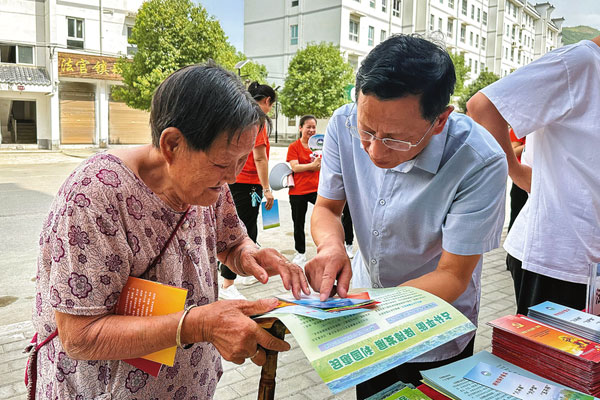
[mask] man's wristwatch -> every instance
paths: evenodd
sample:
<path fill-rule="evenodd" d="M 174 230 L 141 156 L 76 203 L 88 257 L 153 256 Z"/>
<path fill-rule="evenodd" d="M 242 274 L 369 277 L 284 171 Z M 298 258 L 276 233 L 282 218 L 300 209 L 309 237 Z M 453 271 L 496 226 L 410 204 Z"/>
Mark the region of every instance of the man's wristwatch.
<path fill-rule="evenodd" d="M 269 187 L 265 188 L 263 188 L 263 193 L 273 192 L 271 191 L 273 190 Z"/>

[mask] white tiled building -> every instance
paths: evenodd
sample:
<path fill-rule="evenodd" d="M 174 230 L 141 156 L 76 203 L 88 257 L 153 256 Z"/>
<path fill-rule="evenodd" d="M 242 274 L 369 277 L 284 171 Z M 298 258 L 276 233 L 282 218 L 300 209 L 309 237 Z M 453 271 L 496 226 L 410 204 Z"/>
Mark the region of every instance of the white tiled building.
<path fill-rule="evenodd" d="M 120 84 L 121 77 L 113 64 L 120 55 L 129 54 L 136 49 L 128 44 L 127 38 L 142 0 L 13 0 L 0 2 L 0 141 L 3 147 L 17 146 L 38 148 L 54 148 L 72 145 L 101 146 L 111 143 L 133 143 L 148 142 L 147 113 L 129 108 L 122 103 L 112 100 L 110 95 L 112 86 Z"/>
<path fill-rule="evenodd" d="M 283 85 L 289 62 L 297 50 L 312 42 L 330 42 L 340 47 L 350 63 L 356 68 L 371 49 L 392 33 L 418 33 L 442 37 L 451 51 L 464 54 L 466 62 L 471 68 L 470 79 L 474 78 L 485 68 L 502 76 L 561 45 L 561 26 L 563 19 L 551 19 L 553 8 L 549 3 L 534 4 L 524 0 L 244 0 L 244 52 L 250 58 L 265 65 L 269 72 L 269 80 Z"/>

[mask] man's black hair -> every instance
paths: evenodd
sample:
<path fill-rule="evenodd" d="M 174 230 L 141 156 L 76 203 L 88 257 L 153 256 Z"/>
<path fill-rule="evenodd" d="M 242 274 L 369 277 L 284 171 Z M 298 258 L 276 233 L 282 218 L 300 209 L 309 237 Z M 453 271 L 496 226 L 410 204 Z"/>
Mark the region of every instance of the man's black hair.
<path fill-rule="evenodd" d="M 159 147 L 161 134 L 167 127 L 175 127 L 181 131 L 191 149 L 206 151 L 220 134 L 226 134 L 230 142 L 249 126 L 261 124 L 264 118 L 263 112 L 236 75 L 218 66 L 213 61 L 203 65 L 193 65 L 185 67 L 168 76 L 158 87 L 153 95 L 150 118 L 152 142 L 155 147 Z"/>
<path fill-rule="evenodd" d="M 427 120 L 432 121 L 444 111 L 449 102 L 455 86 L 456 80 L 454 65 L 447 51 L 441 46 L 418 36 L 399 34 L 390 37 L 375 47 L 363 61 L 356 77 L 356 94 L 373 95 L 382 100 L 398 99 L 410 95 L 420 95 L 420 106 L 422 117 Z"/>

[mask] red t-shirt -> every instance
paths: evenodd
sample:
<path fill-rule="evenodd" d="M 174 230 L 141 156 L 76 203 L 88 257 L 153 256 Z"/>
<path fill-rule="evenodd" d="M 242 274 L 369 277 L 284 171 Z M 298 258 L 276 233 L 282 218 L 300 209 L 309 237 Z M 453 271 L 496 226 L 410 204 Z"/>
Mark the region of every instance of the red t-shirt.
<path fill-rule="evenodd" d="M 518 142 L 522 144 L 525 144 L 526 140 L 526 137 L 520 138 L 522 139 L 517 138 L 512 128 L 511 127 L 509 132 L 510 136 L 510 141 L 513 142 Z M 520 154 L 517 158 L 520 163 L 521 161 L 521 156 Z"/>
<path fill-rule="evenodd" d="M 317 192 L 319 179 L 319 171 L 304 171 L 306 172 L 295 173 L 293 174 L 294 182 L 294 186 L 289 189 L 289 195 L 300 195 Z M 299 164 L 308 164 L 312 162 L 311 156 L 312 152 L 311 150 L 303 146 L 300 139 L 289 145 L 286 161 L 297 160 Z"/>
<path fill-rule="evenodd" d="M 253 155 L 253 152 L 250 152 L 247 160 L 240 174 L 236 178 L 236 183 L 258 184 L 260 185 L 261 183 L 259 179 L 256 166 Z M 263 125 L 257 135 L 255 143 L 254 148 L 264 145 L 266 148 L 267 160 L 269 157 L 270 149 L 270 145 L 266 128 L 266 125 Z"/>

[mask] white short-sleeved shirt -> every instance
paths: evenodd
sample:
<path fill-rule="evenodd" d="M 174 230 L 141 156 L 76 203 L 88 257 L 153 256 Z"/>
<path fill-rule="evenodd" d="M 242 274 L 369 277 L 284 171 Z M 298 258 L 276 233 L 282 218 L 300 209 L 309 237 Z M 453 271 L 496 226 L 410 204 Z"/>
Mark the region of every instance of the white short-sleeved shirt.
<path fill-rule="evenodd" d="M 528 135 L 526 148 L 532 159 L 532 184 L 528 205 L 521 211 L 510 232 L 504 246 L 509 253 L 523 262 L 524 269 L 565 281 L 587 283 L 589 264 L 600 262 L 600 47 L 588 40 L 576 44 L 559 48 L 482 90 L 514 130 L 518 138 Z"/>
<path fill-rule="evenodd" d="M 452 113 L 442 133 L 435 135 L 418 156 L 391 169 L 382 169 L 374 165 L 358 139 L 352 137 L 344 124 L 352 106 L 346 105 L 337 110 L 329 122 L 325 138 L 318 195 L 335 200 L 347 200 L 353 221 L 362 261 L 367 270 L 373 287 L 392 287 L 435 270 L 443 249 L 454 254 L 465 255 L 481 254 L 499 246 L 504 214 L 507 168 L 504 153 L 491 135 L 483 128 L 464 115 Z M 466 291 L 454 302 L 454 306 L 476 324 L 479 307 L 481 260 Z M 413 361 L 429 361 L 444 360 L 460 353 L 474 335 L 466 335 L 420 357 Z M 356 110 L 351 114 L 352 124 L 356 125 Z"/>

